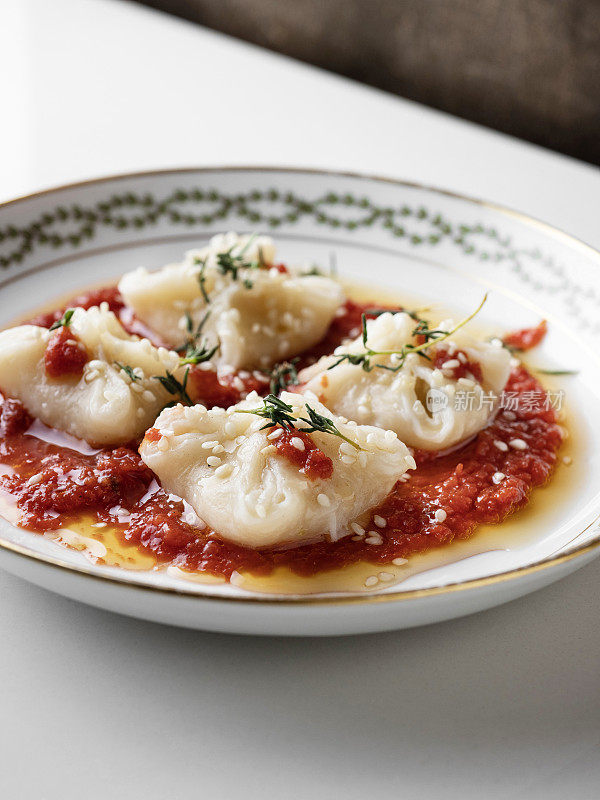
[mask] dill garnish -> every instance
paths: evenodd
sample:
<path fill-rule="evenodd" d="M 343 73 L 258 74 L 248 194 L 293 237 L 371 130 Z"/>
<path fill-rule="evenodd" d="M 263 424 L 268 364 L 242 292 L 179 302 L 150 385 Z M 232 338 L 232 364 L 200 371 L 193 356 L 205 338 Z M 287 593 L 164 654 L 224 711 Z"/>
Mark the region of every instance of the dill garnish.
<path fill-rule="evenodd" d="M 362 449 L 358 444 L 341 433 L 332 420 L 320 414 L 307 404 L 306 408 L 308 417 L 295 417 L 293 407 L 273 394 L 269 394 L 264 399 L 262 408 L 247 410 L 238 410 L 238 413 L 254 414 L 263 418 L 269 420 L 260 430 L 279 426 L 289 431 L 294 430 L 307 433 L 320 432 L 331 434 L 343 440 L 358 450 Z M 298 427 L 298 423 L 303 423 L 308 427 Z"/>
<path fill-rule="evenodd" d="M 364 371 L 369 372 L 376 368 L 384 369 L 395 373 L 402 368 L 408 355 L 417 354 L 426 359 L 431 360 L 425 351 L 433 345 L 445 340 L 454 334 L 476 316 L 483 306 L 487 299 L 487 293 L 476 310 L 460 322 L 449 331 L 444 331 L 440 329 L 430 329 L 427 321 L 417 317 L 417 324 L 412 333 L 413 336 L 422 337 L 426 340 L 419 344 L 406 344 L 399 350 L 374 350 L 368 347 L 367 338 L 367 323 L 366 314 L 362 313 L 362 340 L 365 350 L 361 353 L 343 353 L 338 355 L 335 362 L 327 369 L 332 369 L 344 362 L 361 367 Z M 396 366 L 391 366 L 372 362 L 374 357 L 386 355 L 396 356 Z"/>
<path fill-rule="evenodd" d="M 53 331 L 58 329 L 62 327 L 69 327 L 70 323 L 75 310 L 74 308 L 68 308 L 64 313 L 61 319 L 54 322 L 49 329 L 49 331 Z"/>

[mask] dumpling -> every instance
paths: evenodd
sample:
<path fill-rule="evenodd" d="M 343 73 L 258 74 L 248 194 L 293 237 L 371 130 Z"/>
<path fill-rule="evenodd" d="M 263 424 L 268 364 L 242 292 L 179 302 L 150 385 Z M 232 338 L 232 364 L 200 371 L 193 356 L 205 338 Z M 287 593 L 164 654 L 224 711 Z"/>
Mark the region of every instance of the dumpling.
<path fill-rule="evenodd" d="M 301 391 L 312 391 L 336 414 L 341 414 L 362 424 L 374 425 L 395 431 L 400 439 L 410 446 L 428 450 L 440 450 L 454 446 L 479 432 L 495 414 L 510 371 L 510 353 L 498 343 L 478 340 L 461 329 L 446 340 L 427 349 L 428 360 L 414 353 L 407 356 L 404 365 L 396 372 L 376 366 L 370 371 L 365 371 L 360 364 L 351 364 L 346 360 L 332 367 L 343 353 L 361 354 L 366 350 L 361 337 L 337 348 L 334 355 L 326 357 L 300 372 Z M 415 320 L 405 313 L 385 313 L 367 323 L 367 347 L 377 351 L 399 350 L 408 343 L 419 343 L 414 336 Z M 380 355 L 372 357 L 372 363 L 394 368 L 398 362 L 395 355 Z M 452 322 L 438 324 L 437 329 L 451 330 Z"/>
<path fill-rule="evenodd" d="M 322 339 L 344 298 L 342 287 L 332 279 L 316 275 L 300 275 L 274 268 L 274 248 L 271 238 L 241 236 L 231 233 L 213 237 L 207 249 L 189 252 L 181 264 L 171 264 L 153 273 L 141 268 L 123 276 L 119 284 L 120 292 L 137 317 L 171 347 L 177 348 L 186 342 L 186 330 L 195 331 L 202 322 L 202 336 L 210 346 L 220 345 L 213 359 L 215 363 L 238 369 L 265 368 L 310 347 Z M 234 268 L 224 270 L 219 264 L 219 254 L 229 253 L 234 260 Z M 235 266 L 252 263 L 256 266 Z"/>
<path fill-rule="evenodd" d="M 174 399 L 153 376 L 176 370 L 180 359 L 176 353 L 152 346 L 148 340 L 140 340 L 127 334 L 113 313 L 103 308 L 94 307 L 87 310 L 76 308 L 68 326 L 68 342 L 83 354 L 81 369 L 74 374 L 64 374 L 54 378 L 48 374 L 46 353 L 64 329 L 53 331 L 31 325 L 18 326 L 0 332 L 0 390 L 22 401 L 30 413 L 46 424 L 97 445 L 120 444 L 141 436 L 165 404 Z"/>
<path fill-rule="evenodd" d="M 291 444 L 303 453 L 314 445 L 332 462 L 330 477 L 307 477 L 296 463 L 278 449 L 277 441 L 284 436 L 281 428 L 261 430 L 265 423 L 264 418 L 242 411 L 263 407 L 263 398 L 254 393 L 240 403 L 227 409 L 177 406 L 163 410 L 140 446 L 141 458 L 158 476 L 164 488 L 186 500 L 205 523 L 225 538 L 252 548 L 309 543 L 325 538 L 336 539 L 348 534 L 347 525 L 362 513 L 379 504 L 405 472 L 416 465 L 409 451 L 393 432 L 349 422 L 333 415 L 314 398 L 283 392 L 280 400 L 292 406 L 294 416 L 307 415 L 306 402 L 318 413 L 332 419 L 341 433 L 360 446 L 361 451 L 332 434 L 319 432 L 292 437 Z"/>

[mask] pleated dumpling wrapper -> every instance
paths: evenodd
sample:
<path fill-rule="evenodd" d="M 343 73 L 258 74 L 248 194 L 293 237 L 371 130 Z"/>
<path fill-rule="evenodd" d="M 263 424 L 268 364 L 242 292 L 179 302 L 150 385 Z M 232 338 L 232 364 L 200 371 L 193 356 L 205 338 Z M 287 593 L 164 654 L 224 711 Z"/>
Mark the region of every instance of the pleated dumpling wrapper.
<path fill-rule="evenodd" d="M 294 417 L 307 417 L 307 404 L 334 423 L 338 431 L 359 446 L 360 450 L 332 433 L 315 432 L 310 434 L 312 441 L 333 464 L 330 477 L 312 479 L 303 474 L 299 466 L 277 449 L 280 428 L 262 429 L 266 419 L 243 411 L 264 407 L 264 400 L 254 392 L 242 402 L 227 409 L 177 406 L 163 410 L 140 446 L 141 459 L 156 473 L 165 489 L 176 494 L 188 502 L 202 521 L 225 539 L 253 548 L 299 545 L 324 539 L 334 540 L 350 533 L 348 525 L 364 512 L 378 505 L 389 493 L 398 479 L 415 466 L 411 453 L 393 432 L 349 422 L 332 414 L 314 398 L 284 392 L 280 399 L 292 407 Z"/>
<path fill-rule="evenodd" d="M 374 425 L 394 431 L 408 446 L 429 450 L 443 450 L 464 441 L 482 430 L 495 415 L 510 372 L 510 353 L 498 341 L 490 342 L 479 339 L 461 328 L 450 337 L 424 351 L 427 358 L 415 353 L 409 354 L 398 371 L 390 371 L 400 364 L 395 354 L 372 355 L 370 372 L 346 359 L 335 365 L 343 354 L 359 355 L 366 351 L 362 336 L 336 349 L 333 356 L 327 356 L 300 372 L 299 378 L 304 390 L 312 392 L 332 411 L 363 424 Z M 367 347 L 375 351 L 401 351 L 404 345 L 420 343 L 413 333 L 417 323 L 407 313 L 385 313 L 367 323 Z M 446 320 L 435 327 L 439 330 L 452 330 L 453 322 Z"/>
<path fill-rule="evenodd" d="M 219 347 L 212 360 L 217 366 L 238 369 L 265 368 L 309 348 L 322 339 L 345 297 L 340 284 L 327 277 L 283 271 L 274 266 L 275 250 L 272 240 L 265 236 L 249 237 L 228 233 L 214 236 L 206 248 L 187 253 L 183 262 L 168 265 L 154 272 L 140 268 L 124 275 L 119 284 L 120 292 L 137 317 L 171 347 L 179 348 L 193 331 L 202 325 L 202 335 L 209 345 Z"/>
<path fill-rule="evenodd" d="M 152 346 L 148 340 L 141 340 L 128 334 L 113 313 L 105 308 L 93 307 L 87 310 L 76 308 L 67 327 L 72 340 L 84 353 L 87 360 L 78 374 L 66 374 L 54 377 L 48 373 L 45 358 L 46 350 L 60 332 L 32 325 L 24 325 L 0 331 L 0 389 L 8 395 L 20 400 L 31 414 L 47 425 L 96 445 L 118 445 L 140 437 L 152 423 L 163 406 L 174 399 L 154 377 L 176 369 L 180 360 L 176 353 Z"/>

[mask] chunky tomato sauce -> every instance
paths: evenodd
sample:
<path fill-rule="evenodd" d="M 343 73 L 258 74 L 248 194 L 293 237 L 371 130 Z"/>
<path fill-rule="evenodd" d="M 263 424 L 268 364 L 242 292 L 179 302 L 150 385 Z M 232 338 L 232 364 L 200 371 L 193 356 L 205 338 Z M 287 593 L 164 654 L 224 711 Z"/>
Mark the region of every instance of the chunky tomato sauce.
<path fill-rule="evenodd" d="M 462 378 L 473 377 L 477 382 L 481 383 L 483 379 L 481 367 L 477 362 L 470 361 L 466 353 L 461 350 L 456 350 L 452 353 L 442 345 L 437 348 L 433 362 L 433 366 L 444 369 L 444 373 L 455 380 Z"/>
<path fill-rule="evenodd" d="M 75 377 L 82 375 L 84 366 L 88 360 L 88 356 L 85 346 L 69 328 L 65 326 L 57 329 L 51 335 L 44 354 L 45 370 L 49 377 L 57 379 L 67 376 Z"/>
<path fill-rule="evenodd" d="M 310 434 L 297 430 L 293 431 L 277 428 L 281 433 L 275 441 L 276 450 L 311 480 L 324 479 L 330 478 L 333 473 L 333 461 L 318 448 Z"/>
<path fill-rule="evenodd" d="M 136 443 L 123 447 L 94 450 L 87 446 L 60 446 L 38 437 L 39 427 L 18 400 L 0 398 L 0 461 L 6 474 L 0 475 L 0 489 L 18 505 L 21 525 L 41 532 L 67 526 L 85 513 L 98 523 L 115 525 L 123 541 L 154 555 L 158 564 L 173 564 L 186 570 L 207 572 L 227 578 L 240 569 L 264 576 L 280 565 L 304 576 L 362 561 L 383 564 L 472 535 L 478 524 L 498 522 L 526 504 L 532 488 L 546 483 L 554 467 L 563 436 L 543 387 L 524 367 L 515 367 L 505 390 L 511 405 L 501 409 L 494 421 L 466 446 L 444 456 L 416 451 L 417 468 L 405 482 L 399 481 L 381 506 L 373 511 L 365 536 L 347 536 L 334 543 L 328 542 L 284 550 L 267 549 L 259 551 L 226 542 L 215 532 L 190 525 L 187 505 L 162 490 L 137 453 Z M 307 433 L 284 431 L 272 442 L 281 456 L 292 461 L 312 479 L 328 479 L 333 466 Z M 236 402 L 244 390 L 268 391 L 268 384 L 246 372 L 236 386 L 235 375 L 221 382 L 212 371 L 195 369 L 190 373 L 190 387 L 207 404 Z M 333 323 L 324 340 L 301 359 L 305 364 L 332 350 L 347 337 L 356 335 L 367 307 L 350 301 Z M 115 289 L 84 296 L 82 305 L 103 299 L 120 315 L 124 309 Z M 441 364 L 453 359 L 458 360 L 457 377 L 464 371 L 478 378 L 479 365 L 458 358 L 457 351 L 438 355 Z M 62 310 L 43 319 L 48 326 L 62 315 Z M 304 450 L 292 444 L 294 436 L 303 442 Z M 150 438 L 159 433 L 152 427 L 145 435 Z M 531 339 L 523 335 L 522 345 Z"/>
<path fill-rule="evenodd" d="M 537 326 L 530 328 L 523 329 L 512 332 L 505 336 L 503 340 L 506 345 L 520 351 L 526 351 L 532 349 L 540 344 L 544 338 L 547 332 L 547 322 L 543 319 Z"/>

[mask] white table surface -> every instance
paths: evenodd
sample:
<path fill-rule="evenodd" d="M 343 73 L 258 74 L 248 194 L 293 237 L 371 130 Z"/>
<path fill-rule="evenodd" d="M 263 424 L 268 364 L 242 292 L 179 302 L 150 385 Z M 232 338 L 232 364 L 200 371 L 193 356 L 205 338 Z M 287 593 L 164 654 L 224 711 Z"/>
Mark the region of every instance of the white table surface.
<path fill-rule="evenodd" d="M 122 798 L 281 798 L 303 800 L 376 797 L 597 799 L 600 791 L 600 651 L 599 560 L 559 584 L 508 605 L 464 619 L 417 630 L 336 640 L 263 639 L 196 633 L 144 623 L 78 605 L 0 572 L 0 797 L 50 800 Z M 0 201 L 56 184 L 123 171 L 205 164 L 271 164 L 349 169 L 406 178 L 494 200 L 525 211 L 600 246 L 598 218 L 599 170 L 139 7 L 111 0 L 0 0 L 0 67 L 3 113 L 0 128 Z"/>

